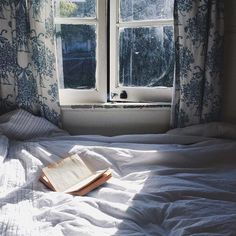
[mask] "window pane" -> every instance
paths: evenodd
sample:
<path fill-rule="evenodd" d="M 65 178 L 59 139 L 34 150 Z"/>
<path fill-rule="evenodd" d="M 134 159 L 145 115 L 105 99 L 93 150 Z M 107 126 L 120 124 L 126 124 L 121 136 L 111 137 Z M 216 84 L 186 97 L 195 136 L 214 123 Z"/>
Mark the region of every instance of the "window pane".
<path fill-rule="evenodd" d="M 143 20 L 147 20 L 168 19 L 172 19 L 173 17 L 173 12 L 174 0 L 145 0 L 147 1 L 141 0 L 120 0 L 120 21 L 126 21 Z"/>
<path fill-rule="evenodd" d="M 119 60 L 120 64 L 119 69 L 119 81 L 122 86 L 128 86 L 130 87 L 135 86 L 150 87 L 163 86 L 172 87 L 173 83 L 174 58 L 173 31 L 173 26 L 165 26 L 163 27 L 154 27 L 132 28 L 124 28 L 120 29 L 120 56 Z"/>
<path fill-rule="evenodd" d="M 89 18 L 95 18 L 96 16 L 96 0 L 55 0 L 55 12 L 57 17 L 70 17 Z"/>
<path fill-rule="evenodd" d="M 63 62 L 64 86 L 65 88 L 69 88 L 88 89 L 95 88 L 95 84 L 96 80 L 95 78 L 96 70 L 96 30 L 95 26 L 85 25 L 61 25 L 61 32 L 57 34 L 57 37 L 61 37 L 61 42 Z"/>

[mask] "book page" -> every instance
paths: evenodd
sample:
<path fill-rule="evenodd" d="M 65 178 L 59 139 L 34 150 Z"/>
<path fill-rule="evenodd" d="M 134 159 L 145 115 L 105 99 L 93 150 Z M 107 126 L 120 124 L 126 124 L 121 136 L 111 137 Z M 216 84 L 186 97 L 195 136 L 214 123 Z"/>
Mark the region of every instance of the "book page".
<path fill-rule="evenodd" d="M 79 156 L 75 154 L 62 160 L 62 161 L 52 164 L 47 167 L 43 168 L 43 173 L 44 173 L 55 190 L 59 192 L 69 192 L 78 190 L 82 188 L 96 179 L 103 174 L 105 170 L 101 172 L 92 172 L 79 157 Z"/>
<path fill-rule="evenodd" d="M 86 194 L 96 188 L 105 183 L 112 177 L 112 173 L 110 169 L 107 169 L 102 175 L 101 177 L 94 181 L 90 184 L 77 191 L 71 192 L 70 193 L 70 194 L 80 196 L 82 196 Z"/>

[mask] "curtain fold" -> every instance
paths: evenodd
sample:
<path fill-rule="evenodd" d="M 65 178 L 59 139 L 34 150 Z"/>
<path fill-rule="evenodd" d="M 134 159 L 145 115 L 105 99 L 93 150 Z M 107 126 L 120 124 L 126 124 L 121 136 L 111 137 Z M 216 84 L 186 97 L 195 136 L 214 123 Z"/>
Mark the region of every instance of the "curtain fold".
<path fill-rule="evenodd" d="M 222 90 L 223 53 L 224 43 L 224 0 L 190 0 L 186 1 L 180 0 L 175 0 L 174 13 L 176 62 L 174 88 L 171 123 L 172 127 L 184 127 L 190 125 L 215 121 L 219 121 L 221 116 Z"/>
<path fill-rule="evenodd" d="M 43 116 L 55 124 L 59 125 L 61 119 L 59 102 L 58 97 L 58 89 L 56 75 L 56 64 L 54 40 L 53 9 L 52 0 L 28 0 L 6 1 L 4 0 L 0 2 L 0 90 L 0 112 L 3 113 L 19 107 L 38 115 Z"/>

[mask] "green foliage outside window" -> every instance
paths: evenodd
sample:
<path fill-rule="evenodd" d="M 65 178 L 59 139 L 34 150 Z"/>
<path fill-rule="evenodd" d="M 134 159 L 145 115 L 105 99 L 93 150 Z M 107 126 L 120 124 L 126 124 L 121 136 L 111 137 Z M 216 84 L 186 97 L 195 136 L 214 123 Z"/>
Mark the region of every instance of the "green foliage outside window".
<path fill-rule="evenodd" d="M 62 17 L 66 17 L 76 14 L 74 13 L 78 10 L 79 6 L 69 0 L 61 0 L 60 3 L 60 16 Z"/>

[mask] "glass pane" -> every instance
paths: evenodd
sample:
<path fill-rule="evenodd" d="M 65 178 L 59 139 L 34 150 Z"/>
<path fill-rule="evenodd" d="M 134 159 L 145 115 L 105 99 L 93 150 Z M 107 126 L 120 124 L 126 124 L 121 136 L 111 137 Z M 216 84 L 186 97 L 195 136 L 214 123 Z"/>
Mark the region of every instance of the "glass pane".
<path fill-rule="evenodd" d="M 120 21 L 127 21 L 144 20 L 148 20 L 167 19 L 172 19 L 173 17 L 173 12 L 174 0 L 124 0 L 120 0 Z"/>
<path fill-rule="evenodd" d="M 61 42 L 63 62 L 64 82 L 64 88 L 84 89 L 88 89 L 95 88 L 95 84 L 96 80 L 95 76 L 96 72 L 96 27 L 88 25 L 61 25 L 61 32 L 57 33 L 57 37 L 61 37 Z"/>
<path fill-rule="evenodd" d="M 173 27 L 171 26 L 165 26 L 163 27 L 154 27 L 132 28 L 126 28 L 120 29 L 120 53 L 119 64 L 120 62 L 119 71 L 119 81 L 122 86 L 128 86 L 130 87 L 135 86 L 150 87 L 163 86 L 172 87 L 173 84 L 174 60 Z"/>
<path fill-rule="evenodd" d="M 95 18 L 96 16 L 96 0 L 55 0 L 55 12 L 57 17 L 70 17 L 89 18 Z"/>

